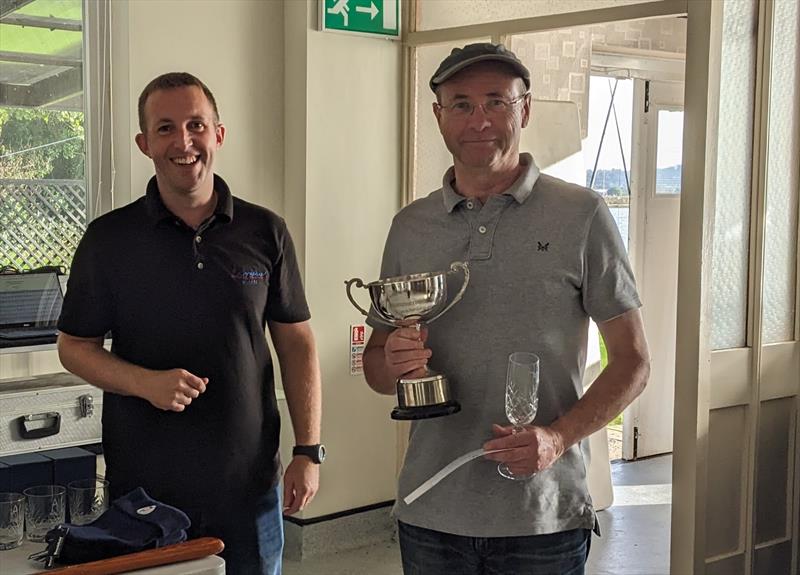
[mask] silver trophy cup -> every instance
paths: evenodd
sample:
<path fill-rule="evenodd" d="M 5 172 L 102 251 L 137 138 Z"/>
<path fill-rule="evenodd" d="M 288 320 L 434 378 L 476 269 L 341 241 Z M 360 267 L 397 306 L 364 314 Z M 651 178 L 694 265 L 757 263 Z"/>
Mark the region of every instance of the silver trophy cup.
<path fill-rule="evenodd" d="M 428 324 L 440 317 L 461 299 L 469 281 L 469 268 L 465 262 L 453 262 L 448 272 L 433 272 L 386 278 L 366 284 L 358 277 L 345 281 L 348 299 L 364 316 L 370 315 L 354 299 L 350 289 L 354 286 L 368 290 L 376 319 L 392 327 Z M 417 378 L 401 378 L 397 383 L 398 406 L 391 413 L 392 419 L 403 420 L 425 419 L 456 413 L 461 409 L 460 403 L 451 398 L 447 377 L 426 368 L 427 375 Z M 462 286 L 451 302 L 447 304 L 447 276 L 460 271 L 463 275 Z"/>

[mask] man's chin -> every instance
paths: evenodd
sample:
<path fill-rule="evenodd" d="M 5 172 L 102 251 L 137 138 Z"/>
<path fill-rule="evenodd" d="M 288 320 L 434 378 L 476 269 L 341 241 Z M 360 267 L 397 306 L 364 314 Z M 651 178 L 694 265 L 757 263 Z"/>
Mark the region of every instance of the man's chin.
<path fill-rule="evenodd" d="M 500 159 L 500 154 L 463 154 L 458 160 L 466 167 L 478 169 L 481 168 L 488 168 L 497 163 Z"/>
<path fill-rule="evenodd" d="M 181 195 L 188 196 L 195 195 L 203 190 L 206 179 L 202 178 L 183 177 L 181 178 L 168 178 L 165 182 L 173 192 Z"/>

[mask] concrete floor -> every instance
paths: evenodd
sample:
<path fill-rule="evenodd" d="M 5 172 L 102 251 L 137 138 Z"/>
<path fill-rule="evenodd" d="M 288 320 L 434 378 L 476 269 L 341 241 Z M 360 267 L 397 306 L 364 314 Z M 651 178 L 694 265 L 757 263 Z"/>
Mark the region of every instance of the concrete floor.
<path fill-rule="evenodd" d="M 670 508 L 671 504 L 671 456 L 663 456 L 630 463 L 618 461 L 612 462 L 612 479 L 614 486 L 614 504 L 608 509 L 598 513 L 602 537 L 594 537 L 585 575 L 669 575 Z M 399 550 L 395 542 L 388 542 L 345 552 L 329 554 L 300 561 L 284 561 L 284 575 L 402 575 Z"/>

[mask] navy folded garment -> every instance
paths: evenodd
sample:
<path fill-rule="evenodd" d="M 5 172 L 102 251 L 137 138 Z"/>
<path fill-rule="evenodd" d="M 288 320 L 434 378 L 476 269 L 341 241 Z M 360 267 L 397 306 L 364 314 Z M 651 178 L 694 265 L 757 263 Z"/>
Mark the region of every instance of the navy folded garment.
<path fill-rule="evenodd" d="M 94 521 L 85 525 L 63 524 L 48 532 L 46 540 L 49 544 L 46 557 L 51 557 L 59 563 L 70 564 L 88 562 L 183 542 L 187 537 L 186 531 L 192 523 L 183 511 L 153 499 L 140 487 L 112 502 L 110 508 Z"/>

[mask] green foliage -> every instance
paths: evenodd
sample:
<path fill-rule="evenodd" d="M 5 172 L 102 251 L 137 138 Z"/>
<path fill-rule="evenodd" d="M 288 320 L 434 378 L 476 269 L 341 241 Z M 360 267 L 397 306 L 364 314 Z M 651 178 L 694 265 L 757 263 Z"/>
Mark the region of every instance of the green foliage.
<path fill-rule="evenodd" d="M 84 172 L 84 114 L 79 112 L 36 109 L 6 108 L 0 107 L 0 266 L 7 265 L 20 269 L 28 269 L 43 265 L 59 265 L 68 266 L 86 223 Z M 72 180 L 72 182 L 42 182 L 37 180 Z M 31 180 L 28 182 L 2 182 L 8 180 Z"/>
<path fill-rule="evenodd" d="M 608 365 L 608 354 L 606 346 L 601 334 L 600 337 L 601 366 L 604 368 Z M 621 426 L 623 419 L 623 414 L 620 414 L 612 420 L 608 425 L 611 426 Z"/>
<path fill-rule="evenodd" d="M 599 336 L 600 342 L 601 364 L 602 368 L 606 367 L 608 363 L 608 354 L 606 346 L 602 335 Z"/>
<path fill-rule="evenodd" d="M 609 196 L 620 196 L 625 195 L 625 191 L 622 188 L 618 187 L 611 187 L 606 191 L 606 195 Z"/>
<path fill-rule="evenodd" d="M 84 116 L 82 112 L 11 108 L 0 108 L 0 178 L 21 179 L 84 179 Z"/>

